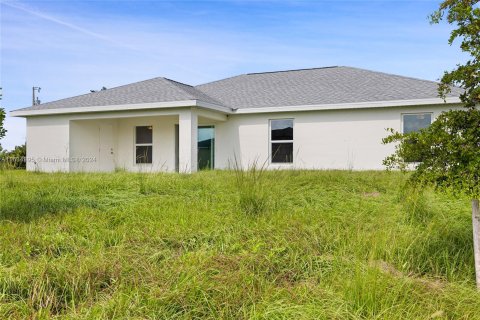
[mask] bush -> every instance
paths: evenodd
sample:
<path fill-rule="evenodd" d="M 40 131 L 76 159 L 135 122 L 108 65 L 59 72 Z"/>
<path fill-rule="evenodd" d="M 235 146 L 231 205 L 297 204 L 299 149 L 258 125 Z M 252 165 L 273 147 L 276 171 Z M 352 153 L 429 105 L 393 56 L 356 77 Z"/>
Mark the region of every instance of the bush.
<path fill-rule="evenodd" d="M 0 167 L 4 169 L 26 169 L 26 144 L 22 144 L 24 145 L 17 146 L 11 151 L 2 151 L 0 154 Z"/>

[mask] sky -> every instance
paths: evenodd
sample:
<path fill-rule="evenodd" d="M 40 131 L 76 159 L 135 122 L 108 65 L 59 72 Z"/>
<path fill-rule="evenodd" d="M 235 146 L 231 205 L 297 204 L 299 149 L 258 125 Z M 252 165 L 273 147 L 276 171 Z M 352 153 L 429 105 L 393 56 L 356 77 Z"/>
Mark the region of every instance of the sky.
<path fill-rule="evenodd" d="M 32 86 L 41 86 L 40 101 L 46 102 L 86 93 L 93 89 L 108 88 L 161 76 L 194 85 L 245 73 L 329 66 L 350 66 L 437 81 L 444 71 L 467 59 L 455 43 L 450 47 L 447 42 L 451 27 L 447 24 L 431 25 L 427 18 L 439 5 L 440 1 L 224 1 L 12 1 L 0 0 L 0 68 L 0 85 L 3 89 L 2 107 L 9 111 L 31 105 Z M 7 135 L 0 142 L 3 148 L 10 149 L 25 142 L 25 119 L 6 116 Z"/>

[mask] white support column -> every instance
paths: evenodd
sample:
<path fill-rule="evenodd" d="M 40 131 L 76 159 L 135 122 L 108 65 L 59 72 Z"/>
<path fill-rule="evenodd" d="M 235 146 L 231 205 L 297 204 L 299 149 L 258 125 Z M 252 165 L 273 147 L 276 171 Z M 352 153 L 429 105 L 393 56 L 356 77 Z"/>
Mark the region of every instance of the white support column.
<path fill-rule="evenodd" d="M 197 136 L 198 128 L 198 117 L 194 109 L 189 109 L 191 110 L 186 110 L 179 113 L 179 173 L 191 173 L 197 171 L 197 146 L 198 140 Z"/>

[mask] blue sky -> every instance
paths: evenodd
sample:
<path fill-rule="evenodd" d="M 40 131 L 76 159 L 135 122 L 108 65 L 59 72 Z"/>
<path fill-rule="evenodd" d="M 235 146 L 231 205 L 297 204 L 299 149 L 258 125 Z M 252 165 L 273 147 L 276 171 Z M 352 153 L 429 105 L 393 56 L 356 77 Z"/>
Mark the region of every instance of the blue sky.
<path fill-rule="evenodd" d="M 106 88 L 160 76 L 191 84 L 197 84 L 243 73 L 339 65 L 353 66 L 437 81 L 444 70 L 451 69 L 465 58 L 456 45 L 450 47 L 447 42 L 450 30 L 448 24 L 430 25 L 426 17 L 438 7 L 439 1 L 114 1 L 0 1 L 1 17 L 1 85 L 3 89 L 2 105 L 7 111 L 31 105 L 31 89 L 33 85 L 41 87 L 40 99 L 45 102 L 85 93 L 92 89 Z M 9 150 L 25 141 L 25 120 L 8 117 L 6 121 L 7 135 L 0 143 Z"/>

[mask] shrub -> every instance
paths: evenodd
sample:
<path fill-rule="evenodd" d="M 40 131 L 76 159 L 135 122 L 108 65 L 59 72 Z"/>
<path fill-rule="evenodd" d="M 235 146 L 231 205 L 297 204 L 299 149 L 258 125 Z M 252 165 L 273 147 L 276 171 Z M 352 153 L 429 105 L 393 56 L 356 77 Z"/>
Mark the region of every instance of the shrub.
<path fill-rule="evenodd" d="M 11 151 L 4 151 L 0 152 L 0 168 L 5 169 L 26 169 L 26 144 L 22 144 L 24 145 L 17 146 Z"/>

